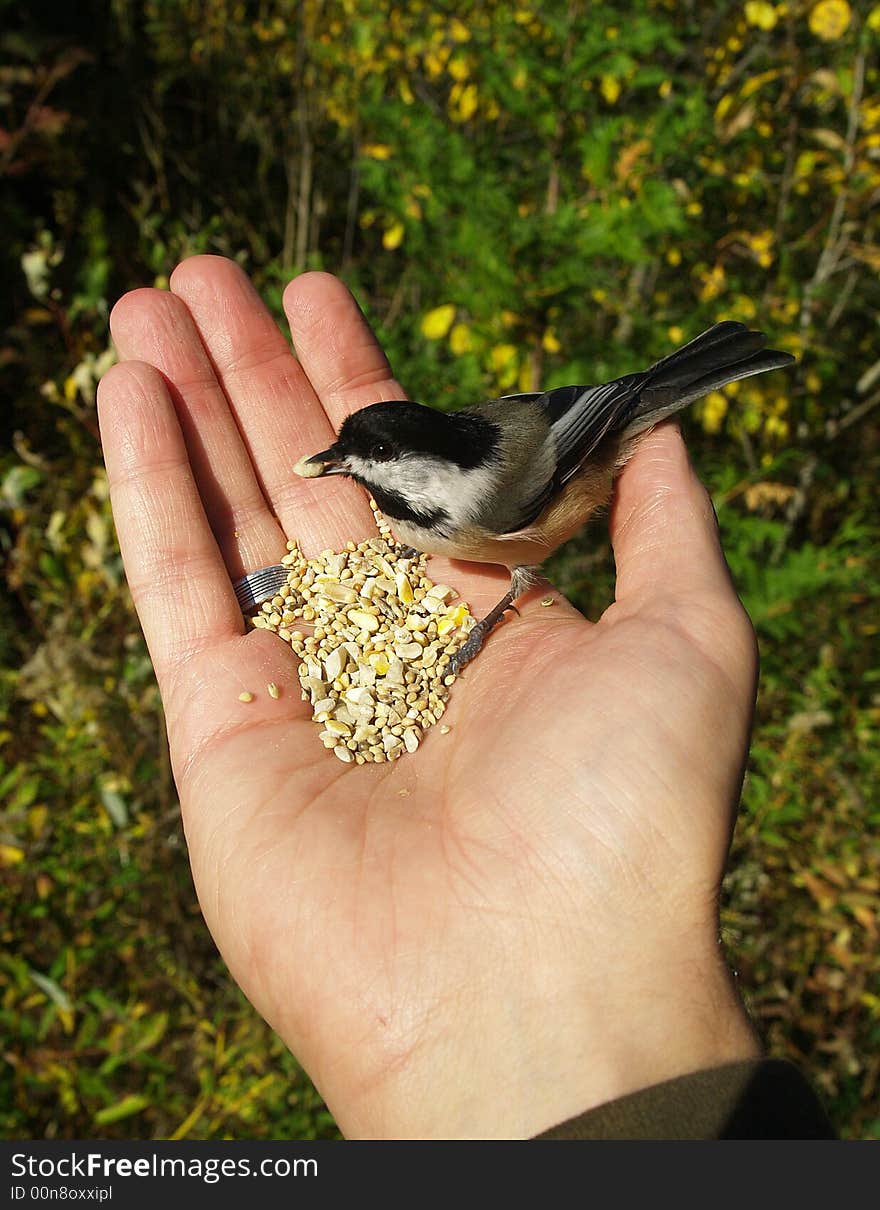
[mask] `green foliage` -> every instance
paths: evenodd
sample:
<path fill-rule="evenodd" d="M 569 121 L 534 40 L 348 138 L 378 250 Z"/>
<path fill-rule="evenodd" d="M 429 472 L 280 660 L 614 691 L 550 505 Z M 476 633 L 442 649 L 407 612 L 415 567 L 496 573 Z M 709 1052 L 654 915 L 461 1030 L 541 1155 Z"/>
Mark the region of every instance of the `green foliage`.
<path fill-rule="evenodd" d="M 96 0 L 56 11 L 5 4 L 0 73 L 0 174 L 4 181 L 0 363 L 4 435 L 0 453 L 0 531 L 7 593 L 0 598 L 0 1032 L 0 1132 L 69 1137 L 318 1137 L 335 1130 L 311 1085 L 230 982 L 203 927 L 187 870 L 156 687 L 123 581 L 97 439 L 95 384 L 114 358 L 106 322 L 114 299 L 134 285 L 163 286 L 179 258 L 206 250 L 238 258 L 279 316 L 281 291 L 292 273 L 314 266 L 341 273 L 357 292 L 413 396 L 446 408 L 483 393 L 597 379 L 638 368 L 721 317 L 754 320 L 799 356 L 798 368 L 713 394 L 686 421 L 694 460 L 712 489 L 732 570 L 756 626 L 763 657 L 755 736 L 725 893 L 724 932 L 745 993 L 773 1053 L 794 1057 L 820 1086 L 843 1135 L 879 1137 L 880 1011 L 876 960 L 880 882 L 876 788 L 880 778 L 876 603 L 880 542 L 876 524 L 880 185 L 880 8 L 855 10 L 843 0 L 686 4 L 663 0 L 533 5 L 461 0 L 453 15 L 421 0 L 274 0 L 256 8 L 231 0 Z M 552 574 L 591 617 L 613 598 L 610 555 L 599 523 L 555 559 Z"/>

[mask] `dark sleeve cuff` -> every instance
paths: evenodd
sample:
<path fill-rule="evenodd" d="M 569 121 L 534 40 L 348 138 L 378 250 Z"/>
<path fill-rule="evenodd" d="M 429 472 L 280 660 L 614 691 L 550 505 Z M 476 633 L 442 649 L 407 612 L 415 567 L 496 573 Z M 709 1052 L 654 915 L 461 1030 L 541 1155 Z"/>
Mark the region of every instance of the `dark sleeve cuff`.
<path fill-rule="evenodd" d="M 647 1139 L 670 1140 L 699 1139 L 833 1139 L 837 1137 L 815 1091 L 797 1068 L 785 1061 L 756 1059 L 692 1073 L 637 1092 L 596 1107 L 535 1137 L 544 1140 L 564 1139 L 623 1140 Z"/>

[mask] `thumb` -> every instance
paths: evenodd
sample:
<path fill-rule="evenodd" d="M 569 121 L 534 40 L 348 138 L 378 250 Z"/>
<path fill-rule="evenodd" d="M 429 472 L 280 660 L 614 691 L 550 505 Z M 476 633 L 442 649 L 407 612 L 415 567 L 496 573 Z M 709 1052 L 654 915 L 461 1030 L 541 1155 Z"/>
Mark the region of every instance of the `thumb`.
<path fill-rule="evenodd" d="M 736 600 L 731 578 L 720 544 L 717 521 L 709 495 L 693 471 L 679 426 L 668 421 L 647 434 L 618 478 L 610 518 L 610 529 L 617 570 L 616 600 L 639 606 L 648 600 L 673 596 L 691 599 L 698 596 L 726 594 Z"/>

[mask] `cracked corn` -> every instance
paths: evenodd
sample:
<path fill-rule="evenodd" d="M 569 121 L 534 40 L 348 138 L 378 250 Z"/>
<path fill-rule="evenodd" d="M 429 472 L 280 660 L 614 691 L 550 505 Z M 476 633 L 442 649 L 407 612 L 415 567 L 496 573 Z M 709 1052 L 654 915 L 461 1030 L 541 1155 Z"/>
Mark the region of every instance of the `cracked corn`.
<path fill-rule="evenodd" d="M 445 672 L 450 657 L 465 641 L 476 621 L 451 587 L 434 584 L 425 573 L 425 555 L 406 559 L 374 505 L 380 535 L 338 552 L 327 550 L 308 561 L 295 542 L 288 542 L 288 553 L 282 561 L 289 568 L 288 581 L 251 621 L 255 627 L 272 631 L 288 642 L 300 659 L 299 676 L 303 699 L 310 701 L 322 744 L 344 763 L 387 762 L 417 750 L 426 730 L 442 718 L 454 678 Z"/>

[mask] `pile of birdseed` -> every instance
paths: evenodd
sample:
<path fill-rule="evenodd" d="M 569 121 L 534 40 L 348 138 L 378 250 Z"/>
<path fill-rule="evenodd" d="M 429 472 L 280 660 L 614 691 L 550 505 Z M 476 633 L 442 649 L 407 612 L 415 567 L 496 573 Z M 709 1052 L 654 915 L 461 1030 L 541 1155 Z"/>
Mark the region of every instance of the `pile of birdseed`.
<path fill-rule="evenodd" d="M 289 643 L 301 661 L 298 669 L 303 699 L 310 701 L 323 745 L 344 763 L 386 762 L 416 751 L 425 732 L 442 718 L 454 676 L 445 672 L 452 655 L 461 647 L 477 621 L 452 587 L 434 583 L 425 575 L 426 555 L 406 558 L 373 500 L 371 504 L 380 534 L 357 545 L 350 541 L 343 552 L 326 551 L 308 560 L 293 541 L 281 563 L 289 568 L 288 581 L 253 619 L 254 627 L 270 630 Z M 312 631 L 307 636 L 298 626 L 307 625 Z"/>

